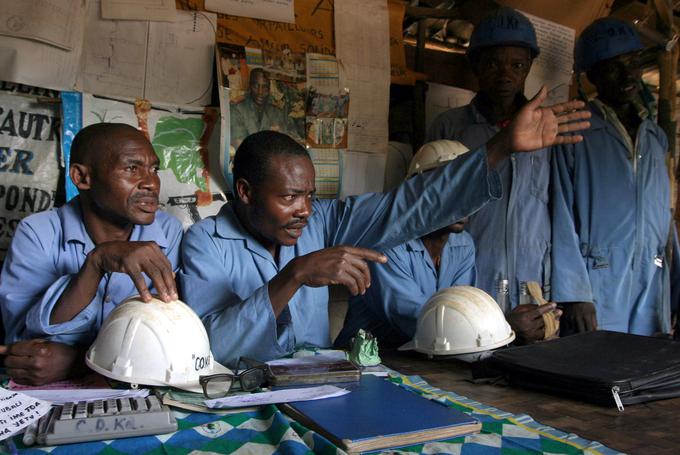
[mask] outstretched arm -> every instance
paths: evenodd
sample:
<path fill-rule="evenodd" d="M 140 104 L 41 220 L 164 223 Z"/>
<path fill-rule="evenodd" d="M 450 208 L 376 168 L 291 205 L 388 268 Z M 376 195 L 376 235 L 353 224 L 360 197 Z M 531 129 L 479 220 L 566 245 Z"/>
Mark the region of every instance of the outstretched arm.
<path fill-rule="evenodd" d="M 564 134 L 589 128 L 590 124 L 587 120 L 591 115 L 589 111 L 584 109 L 585 105 L 582 101 L 570 101 L 546 107 L 541 107 L 547 96 L 547 89 L 543 86 L 540 91 L 527 103 L 519 111 L 508 128 L 502 130 L 487 143 L 487 159 L 490 167 L 494 166 L 512 152 L 528 152 L 559 144 L 573 144 L 583 140 L 582 135 Z"/>

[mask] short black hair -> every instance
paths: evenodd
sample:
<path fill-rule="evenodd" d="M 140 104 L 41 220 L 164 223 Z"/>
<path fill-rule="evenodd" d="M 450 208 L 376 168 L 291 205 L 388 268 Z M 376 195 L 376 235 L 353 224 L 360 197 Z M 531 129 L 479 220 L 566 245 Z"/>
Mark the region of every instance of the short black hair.
<path fill-rule="evenodd" d="M 142 132 L 130 125 L 121 123 L 97 123 L 88 126 L 79 131 L 72 142 L 70 154 L 70 163 L 94 165 L 93 159 L 102 156 L 106 150 L 110 150 L 113 140 L 118 136 L 124 134 L 136 134 L 144 137 Z"/>
<path fill-rule="evenodd" d="M 261 68 L 256 68 L 252 70 L 251 71 L 249 77 L 249 86 L 253 84 L 253 83 L 256 79 L 256 75 L 261 74 L 264 78 L 268 80 L 270 79 L 268 73 L 266 72 Z"/>
<path fill-rule="evenodd" d="M 300 156 L 311 159 L 306 149 L 288 135 L 274 131 L 260 131 L 245 138 L 238 148 L 234 157 L 233 166 L 233 183 L 234 195 L 237 196 L 236 182 L 239 178 L 243 178 L 252 186 L 258 186 L 263 182 L 267 175 L 272 157 L 278 155 Z"/>

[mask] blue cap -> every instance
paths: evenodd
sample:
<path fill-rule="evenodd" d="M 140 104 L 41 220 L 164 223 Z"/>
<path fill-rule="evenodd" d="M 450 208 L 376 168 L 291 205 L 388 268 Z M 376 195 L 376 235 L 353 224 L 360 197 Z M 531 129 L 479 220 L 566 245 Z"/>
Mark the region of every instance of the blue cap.
<path fill-rule="evenodd" d="M 474 29 L 470 39 L 470 44 L 467 53 L 472 57 L 482 49 L 497 46 L 511 46 L 524 47 L 530 49 L 532 58 L 536 57 L 540 51 L 537 44 L 537 40 L 535 30 L 532 24 L 528 18 L 517 10 L 507 7 L 501 7 L 491 14 L 485 17 Z"/>
<path fill-rule="evenodd" d="M 580 35 L 575 45 L 574 54 L 574 70 L 578 73 L 588 71 L 597 63 L 617 56 L 645 49 L 637 32 L 630 23 L 611 17 L 605 17 L 597 20 L 588 26 Z"/>

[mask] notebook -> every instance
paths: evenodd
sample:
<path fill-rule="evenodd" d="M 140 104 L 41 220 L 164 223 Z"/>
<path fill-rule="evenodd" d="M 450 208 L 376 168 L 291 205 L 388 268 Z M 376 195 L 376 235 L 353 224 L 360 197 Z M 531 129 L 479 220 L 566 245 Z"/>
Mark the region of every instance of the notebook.
<path fill-rule="evenodd" d="M 352 392 L 341 397 L 312 401 L 290 403 L 281 406 L 284 411 L 304 425 L 324 436 L 336 445 L 350 453 L 368 451 L 409 445 L 450 438 L 480 431 L 481 423 L 476 419 L 464 413 L 446 406 L 438 402 L 429 400 L 390 382 L 383 378 L 371 375 L 363 375 L 360 382 L 346 385 Z"/>
<path fill-rule="evenodd" d="M 280 359 L 268 362 L 269 374 L 269 383 L 273 386 L 283 386 L 309 384 L 317 384 L 359 381 L 361 374 L 360 368 L 344 358 L 324 355 L 314 355 L 305 357 Z"/>

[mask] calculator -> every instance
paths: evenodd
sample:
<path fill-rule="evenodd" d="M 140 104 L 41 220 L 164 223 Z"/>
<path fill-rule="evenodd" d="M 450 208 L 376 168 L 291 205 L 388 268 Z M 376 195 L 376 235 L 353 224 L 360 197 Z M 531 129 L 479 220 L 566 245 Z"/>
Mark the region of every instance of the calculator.
<path fill-rule="evenodd" d="M 168 433 L 178 429 L 177 421 L 167 405 L 162 405 L 156 396 L 149 396 L 145 398 L 129 398 L 72 402 L 53 407 L 50 412 L 39 420 L 35 437 L 35 442 L 41 445 L 54 445 L 150 435 Z"/>

